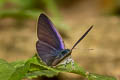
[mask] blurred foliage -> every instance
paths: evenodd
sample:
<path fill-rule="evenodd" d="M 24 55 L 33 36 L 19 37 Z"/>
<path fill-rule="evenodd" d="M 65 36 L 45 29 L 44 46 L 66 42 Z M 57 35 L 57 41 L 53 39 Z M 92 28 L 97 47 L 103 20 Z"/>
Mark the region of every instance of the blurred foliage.
<path fill-rule="evenodd" d="M 40 11 L 30 10 L 29 11 L 25 10 L 2 10 L 2 12 L 0 12 L 0 18 L 13 17 L 11 18 L 22 19 L 26 19 L 31 18 L 36 19 L 36 16 L 37 18 L 40 13 Z"/>
<path fill-rule="evenodd" d="M 120 16 L 120 0 L 115 0 L 115 4 L 116 2 L 115 6 L 116 5 L 114 10 L 113 13 Z"/>
<path fill-rule="evenodd" d="M 101 2 L 101 7 L 103 11 L 103 13 L 108 14 L 106 15 L 111 15 L 120 16 L 120 0 L 103 0 L 99 1 Z"/>
<path fill-rule="evenodd" d="M 58 27 L 60 29 L 67 29 L 66 25 L 64 25 L 62 21 L 63 21 L 61 17 L 60 13 L 56 5 L 55 0 L 0 0 L 0 10 L 1 8 L 0 14 L 0 18 L 13 17 L 11 18 L 20 19 L 37 19 L 40 14 L 40 13 L 45 12 L 46 14 L 46 12 L 51 14 L 53 18 L 53 22 L 55 23 L 56 27 Z"/>

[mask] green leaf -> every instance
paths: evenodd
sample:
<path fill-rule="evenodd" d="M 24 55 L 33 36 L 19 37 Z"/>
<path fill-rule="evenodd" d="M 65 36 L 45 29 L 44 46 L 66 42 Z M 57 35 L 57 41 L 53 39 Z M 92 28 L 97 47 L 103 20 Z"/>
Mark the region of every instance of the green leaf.
<path fill-rule="evenodd" d="M 11 76 L 9 80 L 22 80 L 20 79 L 24 78 L 28 71 L 30 66 L 29 62 L 26 62 L 23 66 L 17 67 L 13 74 Z"/>
<path fill-rule="evenodd" d="M 59 74 L 57 72 L 49 70 L 42 70 L 40 71 L 35 71 L 31 73 L 28 73 L 26 76 L 26 77 L 31 78 L 37 78 L 39 76 L 43 76 L 50 77 L 57 76 Z"/>
<path fill-rule="evenodd" d="M 40 60 L 35 56 L 35 57 L 30 58 L 28 61 L 30 65 L 29 72 L 25 77 L 32 78 L 38 77 L 39 76 L 43 76 L 52 77 L 58 75 L 58 72 L 60 72 L 52 68 L 47 66 Z"/>
<path fill-rule="evenodd" d="M 15 68 L 4 60 L 0 59 L 0 80 L 8 80 L 14 72 L 15 70 Z"/>
<path fill-rule="evenodd" d="M 55 67 L 50 67 L 46 65 L 36 56 L 33 56 L 33 57 L 29 59 L 25 62 L 24 61 L 20 61 L 9 63 L 8 63 L 5 61 L 0 59 L 0 80 L 20 80 L 24 78 L 34 78 L 39 76 L 43 76 L 50 77 L 56 76 L 61 72 L 65 72 L 74 73 L 82 76 L 88 79 L 89 80 L 117 80 L 114 77 L 101 75 L 93 73 L 90 73 L 85 70 L 76 63 L 74 65 L 71 63 L 64 65 L 59 65 Z"/>
<path fill-rule="evenodd" d="M 46 65 L 38 58 L 36 57 L 38 56 L 35 56 L 28 60 L 30 63 L 30 67 L 29 72 L 31 72 L 27 74 L 26 77 L 33 78 L 38 76 L 42 76 L 51 77 L 58 75 L 58 73 L 62 72 L 66 72 L 73 73 L 80 75 L 88 79 L 89 80 L 117 80 L 113 77 L 109 76 L 105 76 L 92 73 L 90 73 L 86 71 L 81 67 L 77 64 L 75 62 L 74 66 L 72 63 L 67 64 L 66 66 L 64 65 L 59 65 L 55 67 L 50 67 Z"/>
<path fill-rule="evenodd" d="M 25 62 L 26 61 L 17 61 L 9 63 L 16 68 L 19 67 L 24 66 Z"/>
<path fill-rule="evenodd" d="M 75 62 L 74 65 L 71 63 L 67 64 L 66 66 L 64 65 L 58 66 L 54 69 L 59 70 L 59 72 L 68 72 L 77 74 L 81 75 L 85 77 L 86 75 L 85 76 L 86 71 L 81 67 L 77 64 Z"/>
<path fill-rule="evenodd" d="M 89 80 L 115 80 L 117 79 L 111 76 L 108 76 L 100 75 L 93 73 L 89 73 L 87 77 L 88 79 Z"/>
<path fill-rule="evenodd" d="M 24 61 L 20 61 L 9 63 L 4 60 L 0 59 L 0 80 L 21 80 L 23 77 L 24 79 L 24 77 L 27 73 L 29 69 L 29 65 L 30 66 L 28 62 L 24 63 Z"/>

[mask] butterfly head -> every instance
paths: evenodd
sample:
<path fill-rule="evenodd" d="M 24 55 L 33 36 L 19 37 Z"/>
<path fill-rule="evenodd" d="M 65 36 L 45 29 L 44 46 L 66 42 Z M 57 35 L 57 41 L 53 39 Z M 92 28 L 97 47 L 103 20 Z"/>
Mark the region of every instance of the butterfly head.
<path fill-rule="evenodd" d="M 63 55 L 64 56 L 71 53 L 71 50 L 69 49 L 65 49 L 60 52 L 62 56 Z"/>

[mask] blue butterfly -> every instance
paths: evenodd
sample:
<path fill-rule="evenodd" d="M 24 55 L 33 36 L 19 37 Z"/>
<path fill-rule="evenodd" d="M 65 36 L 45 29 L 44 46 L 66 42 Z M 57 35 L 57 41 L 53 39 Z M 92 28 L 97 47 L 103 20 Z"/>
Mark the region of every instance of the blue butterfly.
<path fill-rule="evenodd" d="M 60 35 L 56 29 L 55 28 L 53 24 L 50 20 L 45 14 L 42 14 L 39 16 L 37 28 L 37 33 L 38 41 L 36 43 L 36 48 L 38 53 L 38 57 L 40 57 L 40 58 L 46 65 L 51 66 L 55 66 L 59 63 L 64 59 L 69 56 L 70 56 L 72 51 L 75 47 L 88 33 L 92 28 L 93 26 L 90 27 L 80 39 L 76 42 L 72 48 L 73 49 L 65 49 L 63 41 Z"/>

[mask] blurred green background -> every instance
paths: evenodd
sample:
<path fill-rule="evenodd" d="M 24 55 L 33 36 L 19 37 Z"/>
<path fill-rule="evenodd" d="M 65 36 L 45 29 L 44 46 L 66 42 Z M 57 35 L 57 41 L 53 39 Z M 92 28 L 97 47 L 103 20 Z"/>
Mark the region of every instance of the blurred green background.
<path fill-rule="evenodd" d="M 120 31 L 120 0 L 0 0 L 0 58 L 2 58 L 10 62 L 12 61 L 21 60 L 25 60 L 33 56 L 36 52 L 35 44 L 37 39 L 36 34 L 36 29 L 38 16 L 43 12 L 47 14 L 56 26 L 57 30 L 58 29 L 62 36 L 66 46 L 66 48 L 71 48 L 76 41 L 80 38 L 89 27 L 89 26 L 94 25 L 94 27 L 80 44 L 73 50 L 72 57 L 80 66 L 91 72 L 94 72 L 100 74 L 108 75 L 112 75 L 120 79 L 120 35 L 119 37 Z M 56 77 L 55 77 L 51 79 L 62 80 L 78 80 L 82 79 L 83 80 L 79 75 L 70 74 L 66 73 L 62 73 Z M 49 79 L 47 78 L 41 78 L 44 79 Z M 38 80 L 40 79 L 36 79 L 34 80 Z"/>

